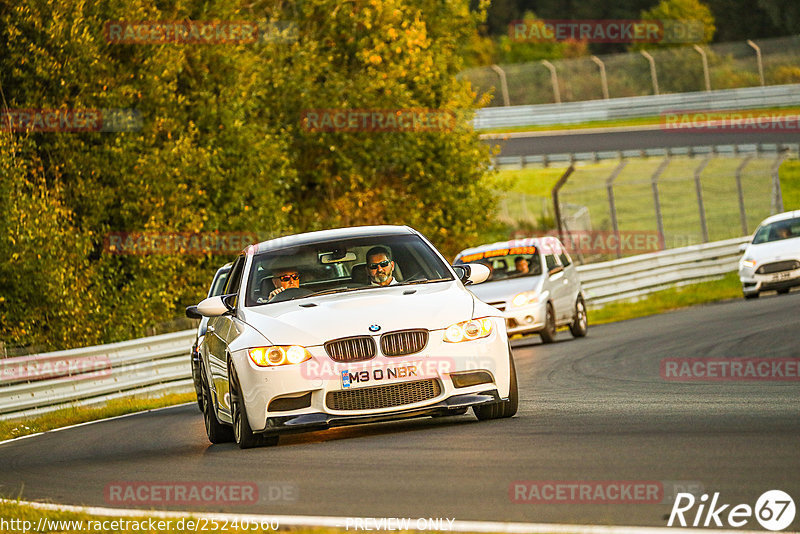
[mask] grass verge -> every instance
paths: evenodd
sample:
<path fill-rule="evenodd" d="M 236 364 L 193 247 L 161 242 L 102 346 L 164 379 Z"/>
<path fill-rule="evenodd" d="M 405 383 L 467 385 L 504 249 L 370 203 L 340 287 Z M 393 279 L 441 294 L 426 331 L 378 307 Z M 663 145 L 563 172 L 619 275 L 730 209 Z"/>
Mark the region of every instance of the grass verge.
<path fill-rule="evenodd" d="M 274 532 L 269 523 L 263 525 L 256 523 L 235 524 L 219 522 L 215 525 L 211 520 L 195 518 L 189 513 L 180 518 L 148 518 L 145 511 L 138 517 L 122 517 L 100 516 L 83 513 L 42 510 L 13 502 L 0 502 L 0 532 L 34 532 L 89 533 L 127 532 L 176 533 L 205 531 L 216 532 Z M 293 532 L 317 532 L 321 533 L 325 531 L 335 532 L 335 529 L 293 529 Z"/>
<path fill-rule="evenodd" d="M 194 393 L 187 393 L 183 394 L 170 394 L 152 398 L 133 398 L 112 400 L 102 407 L 74 407 L 58 410 L 51 413 L 30 418 L 10 421 L 0 421 L 0 441 L 23 436 L 70 425 L 132 413 L 190 402 L 194 402 L 196 398 Z"/>
<path fill-rule="evenodd" d="M 590 324 L 602 324 L 652 315 L 697 305 L 737 298 L 742 298 L 741 286 L 737 272 L 730 272 L 720 279 L 672 288 L 652 293 L 635 302 L 611 302 L 600 308 L 588 310 Z"/>

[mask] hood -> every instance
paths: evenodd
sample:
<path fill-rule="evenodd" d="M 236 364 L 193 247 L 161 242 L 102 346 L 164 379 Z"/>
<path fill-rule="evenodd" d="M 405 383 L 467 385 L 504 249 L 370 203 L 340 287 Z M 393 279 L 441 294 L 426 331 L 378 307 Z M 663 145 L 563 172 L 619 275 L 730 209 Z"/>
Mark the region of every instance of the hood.
<path fill-rule="evenodd" d="M 509 301 L 517 294 L 524 291 L 530 291 L 538 288 L 542 279 L 542 275 L 530 276 L 487 282 L 472 286 L 467 286 L 470 291 L 481 300 L 487 303 L 505 301 Z"/>
<path fill-rule="evenodd" d="M 800 238 L 791 238 L 787 239 L 759 244 L 749 244 L 743 257 L 747 257 L 756 260 L 758 264 L 779 260 L 792 259 L 800 259 Z"/>
<path fill-rule="evenodd" d="M 474 301 L 472 295 L 454 281 L 447 282 L 380 288 L 312 297 L 244 309 L 244 320 L 255 328 L 273 344 L 315 346 L 334 339 L 359 335 L 376 335 L 401 329 L 424 328 L 430 330 L 443 329 L 454 323 L 472 318 Z M 381 327 L 378 332 L 369 332 L 369 325 L 377 325 Z"/>

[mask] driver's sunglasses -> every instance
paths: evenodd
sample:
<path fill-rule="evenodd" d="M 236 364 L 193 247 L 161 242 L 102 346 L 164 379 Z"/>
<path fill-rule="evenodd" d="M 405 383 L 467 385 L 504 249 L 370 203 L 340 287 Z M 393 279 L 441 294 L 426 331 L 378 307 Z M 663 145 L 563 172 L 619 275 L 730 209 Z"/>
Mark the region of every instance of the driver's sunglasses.
<path fill-rule="evenodd" d="M 299 274 L 295 273 L 296 274 L 286 275 L 282 275 L 279 279 L 283 282 L 288 282 L 292 280 L 298 280 L 299 278 Z"/>
<path fill-rule="evenodd" d="M 374 270 L 378 268 L 379 266 L 383 268 L 387 267 L 391 262 L 390 260 L 385 260 L 378 263 L 372 263 L 368 265 L 369 269 Z"/>

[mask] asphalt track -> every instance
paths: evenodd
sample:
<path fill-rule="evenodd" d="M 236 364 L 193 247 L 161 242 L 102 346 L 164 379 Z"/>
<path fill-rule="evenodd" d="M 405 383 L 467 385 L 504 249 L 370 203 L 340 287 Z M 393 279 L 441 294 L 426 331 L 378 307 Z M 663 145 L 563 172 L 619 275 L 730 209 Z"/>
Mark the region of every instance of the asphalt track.
<path fill-rule="evenodd" d="M 651 130 L 615 131 L 592 133 L 580 133 L 580 130 L 571 130 L 567 133 L 555 133 L 539 134 L 529 137 L 515 137 L 504 140 L 488 139 L 484 142 L 501 146 L 500 157 L 604 151 L 629 150 L 674 147 L 720 145 L 800 143 L 800 130 L 788 131 L 766 131 L 744 132 L 730 131 L 712 132 L 699 130 L 695 132 L 679 131 L 666 131 L 656 127 Z"/>
<path fill-rule="evenodd" d="M 574 340 L 563 331 L 554 345 L 541 345 L 536 337 L 522 340 L 514 348 L 521 394 L 519 415 L 511 419 L 479 423 L 471 414 L 448 419 L 425 419 L 359 426 L 285 437 L 277 447 L 241 451 L 232 444 L 212 446 L 205 439 L 202 417 L 193 404 L 40 435 L 0 445 L 0 492 L 3 496 L 70 504 L 123 507 L 107 500 L 103 491 L 109 483 L 137 481 L 168 483 L 183 481 L 255 482 L 260 488 L 260 502 L 240 505 L 213 504 L 197 510 L 274 514 L 375 517 L 444 518 L 536 522 L 665 526 L 671 504 L 536 504 L 511 502 L 508 490 L 515 481 L 689 481 L 702 486 L 706 492 L 721 492 L 720 502 L 754 505 L 761 492 L 781 488 L 800 502 L 800 382 L 750 382 L 680 383 L 662 380 L 658 363 L 665 357 L 800 357 L 800 291 L 784 296 L 764 296 L 756 301 L 738 300 L 590 328 L 587 338 Z M 184 509 L 193 507 L 142 505 L 146 508 Z M 744 528 L 761 529 L 752 518 Z M 275 487 L 291 490 L 279 495 Z"/>

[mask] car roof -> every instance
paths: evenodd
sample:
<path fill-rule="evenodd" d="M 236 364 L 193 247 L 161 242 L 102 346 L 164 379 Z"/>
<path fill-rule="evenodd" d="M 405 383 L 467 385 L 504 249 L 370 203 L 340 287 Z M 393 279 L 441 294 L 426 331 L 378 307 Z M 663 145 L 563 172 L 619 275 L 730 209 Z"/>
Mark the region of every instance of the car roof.
<path fill-rule="evenodd" d="M 495 242 L 496 243 L 486 244 L 463 250 L 457 254 L 456 259 L 465 256 L 493 251 L 504 250 L 508 249 L 508 254 L 522 254 L 527 253 L 522 250 L 515 252 L 514 249 L 524 249 L 528 247 L 534 247 L 537 249 L 545 249 L 549 246 L 552 247 L 552 243 L 557 243 L 557 248 L 564 249 L 561 243 L 556 237 L 548 236 L 543 237 L 536 237 Z"/>
<path fill-rule="evenodd" d="M 794 210 L 773 215 L 765 219 L 761 222 L 761 226 L 772 223 L 776 222 L 795 218 L 800 216 L 800 210 Z"/>
<path fill-rule="evenodd" d="M 407 226 L 385 225 L 377 225 L 375 226 L 365 226 L 341 228 L 317 231 L 298 234 L 281 237 L 262 242 L 252 246 L 249 250 L 253 253 L 259 253 L 291 247 L 301 246 L 340 239 L 348 239 L 366 237 L 377 237 L 395 235 L 403 235 L 418 234 L 415 230 Z"/>

